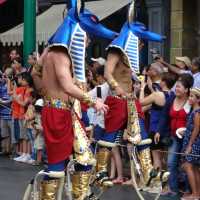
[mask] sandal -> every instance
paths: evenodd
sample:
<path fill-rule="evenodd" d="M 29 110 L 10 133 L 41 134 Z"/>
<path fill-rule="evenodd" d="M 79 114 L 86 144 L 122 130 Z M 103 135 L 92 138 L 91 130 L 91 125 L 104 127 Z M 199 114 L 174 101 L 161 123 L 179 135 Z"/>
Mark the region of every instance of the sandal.
<path fill-rule="evenodd" d="M 113 182 L 112 180 L 113 184 L 123 184 L 124 182 L 124 178 L 119 178 L 121 179 L 116 178 L 118 179 L 114 179 Z"/>

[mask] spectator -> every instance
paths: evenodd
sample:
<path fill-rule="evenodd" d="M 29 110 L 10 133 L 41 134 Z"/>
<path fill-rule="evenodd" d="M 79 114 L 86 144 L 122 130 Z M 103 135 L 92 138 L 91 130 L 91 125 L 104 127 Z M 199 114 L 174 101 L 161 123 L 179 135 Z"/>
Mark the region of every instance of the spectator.
<path fill-rule="evenodd" d="M 27 130 L 27 136 L 28 140 L 27 153 L 32 156 L 27 156 L 27 159 L 24 161 L 29 164 L 34 164 L 36 162 L 35 159 L 34 142 L 34 125 L 33 125 L 35 117 L 35 106 L 34 106 L 37 96 L 37 94 L 33 91 L 32 90 L 30 97 L 30 101 L 27 110 L 25 114 L 25 126 Z"/>
<path fill-rule="evenodd" d="M 149 67 L 146 73 L 146 74 L 149 78 L 149 81 L 150 79 L 152 83 L 152 87 L 150 88 L 149 88 L 151 92 L 156 90 L 160 90 L 160 85 L 159 85 L 161 81 L 161 76 L 164 71 L 162 66 L 163 65 L 158 62 L 154 62 L 156 63 L 152 63 Z"/>
<path fill-rule="evenodd" d="M 87 82 L 87 89 L 88 91 L 92 89 L 97 85 L 96 78 L 93 73 L 89 68 L 86 72 Z"/>
<path fill-rule="evenodd" d="M 195 87 L 200 88 L 200 57 L 196 57 L 192 59 L 192 63 L 191 70 L 193 75 L 194 81 L 193 87 Z"/>
<path fill-rule="evenodd" d="M 142 75 L 138 77 L 134 74 L 132 75 L 133 89 L 133 93 L 134 97 L 139 98 L 140 93 L 141 89 L 141 82 L 145 81 L 144 80 L 144 76 Z"/>
<path fill-rule="evenodd" d="M 168 99 L 162 112 L 161 116 L 165 116 L 164 117 L 160 119 L 158 126 L 158 131 L 155 135 L 154 138 L 156 145 L 159 141 L 161 136 L 164 137 L 168 136 L 166 132 L 162 131 L 166 127 L 170 127 L 170 133 L 171 143 L 168 149 L 169 152 L 180 152 L 182 143 L 176 136 L 176 130 L 178 129 L 186 126 L 186 122 L 187 116 L 190 111 L 190 106 L 188 103 L 189 91 L 193 84 L 193 79 L 191 75 L 187 74 L 181 74 L 176 84 L 175 93 L 175 95 L 172 93 Z M 162 195 L 167 196 L 177 196 L 179 191 L 178 184 L 178 175 L 179 157 L 177 154 L 169 153 L 168 156 L 167 167 L 168 165 L 168 171 L 170 172 L 169 181 L 168 179 L 169 186 L 169 190 L 165 192 L 162 193 Z M 165 135 L 160 135 L 160 134 L 164 134 Z"/>
<path fill-rule="evenodd" d="M 104 58 L 100 57 L 98 58 L 91 58 L 92 62 L 93 61 L 92 65 L 92 69 L 90 70 L 94 71 L 92 72 L 96 74 L 96 71 L 98 67 L 106 65 L 105 64 L 106 60 Z"/>
<path fill-rule="evenodd" d="M 13 49 L 10 51 L 9 58 L 11 63 L 15 60 L 19 58 L 20 58 L 20 56 L 17 50 L 18 49 Z"/>
<path fill-rule="evenodd" d="M 162 57 L 159 58 L 161 59 L 156 60 L 159 62 L 169 69 L 172 72 L 179 75 L 180 74 L 184 73 L 188 73 L 191 74 L 191 60 L 186 56 L 182 57 L 176 57 L 176 60 L 175 65 L 172 65 L 164 61 Z"/>
<path fill-rule="evenodd" d="M 19 58 L 18 58 L 14 60 L 13 61 L 11 65 L 12 69 L 13 67 L 14 73 L 15 76 L 21 73 L 26 71 L 26 69 L 22 67 L 21 60 L 20 56 Z"/>
<path fill-rule="evenodd" d="M 150 110 L 150 117 L 149 136 L 153 139 L 155 134 L 157 131 L 158 127 L 157 127 L 159 122 L 162 111 L 163 108 L 166 102 L 169 97 L 171 88 L 174 86 L 176 79 L 174 75 L 166 72 L 162 74 L 162 76 L 160 84 L 161 90 L 159 91 L 155 91 L 152 89 L 153 92 L 149 95 L 148 96 L 144 96 L 144 89 L 146 85 L 146 83 L 142 82 L 142 85 L 140 95 L 140 101 L 141 105 L 146 107 L 150 107 L 149 112 Z M 153 157 L 154 166 L 157 170 L 157 168 L 162 169 L 162 154 L 158 151 L 156 150 L 163 148 L 163 147 L 160 142 L 159 145 L 153 142 L 151 146 L 152 153 Z M 152 83 L 149 79 L 147 84 L 149 88 L 152 88 Z"/>
<path fill-rule="evenodd" d="M 25 72 L 19 75 L 18 76 L 18 82 L 20 86 L 16 88 L 12 91 L 13 102 L 12 103 L 12 111 L 13 126 L 12 131 L 13 129 L 13 134 L 11 135 L 15 136 L 15 138 L 17 145 L 17 151 L 19 155 L 22 155 L 20 157 L 16 158 L 13 159 L 16 161 L 23 161 L 27 159 L 30 159 L 30 155 L 27 154 L 27 138 L 26 129 L 24 125 L 24 116 L 26 111 L 26 107 L 28 104 L 30 100 L 30 95 L 33 89 L 32 86 L 33 86 L 33 82 L 32 77 L 27 73 Z"/>
<path fill-rule="evenodd" d="M 41 164 L 42 160 L 42 155 L 44 148 L 44 142 L 43 133 L 43 129 L 41 121 L 41 116 L 42 108 L 44 104 L 43 100 L 42 99 L 38 99 L 35 104 L 35 111 L 36 111 L 34 123 L 33 125 L 36 133 L 35 135 L 34 144 L 34 148 L 36 151 L 36 163 L 34 164 L 38 165 Z"/>
<path fill-rule="evenodd" d="M 193 109 L 188 118 L 187 124 L 186 127 L 186 131 L 184 134 L 183 143 L 183 147 L 182 151 L 188 155 L 184 156 L 183 159 L 183 167 L 187 174 L 192 193 L 191 195 L 187 196 L 185 196 L 184 200 L 191 199 L 199 199 L 200 195 L 200 188 L 199 190 L 200 182 L 200 172 L 199 168 L 200 164 L 200 158 L 196 156 L 200 156 L 200 104 L 199 106 L 200 100 L 200 89 L 198 88 L 193 88 L 190 93 L 189 102 Z"/>
<path fill-rule="evenodd" d="M 29 65 L 28 72 L 31 72 L 32 71 L 32 67 L 36 64 L 37 60 L 37 58 L 34 52 L 32 55 L 31 53 L 28 57 L 28 61 L 27 61 Z"/>
<path fill-rule="evenodd" d="M 4 73 L 0 79 L 0 120 L 1 130 L 2 144 L 2 149 L 4 154 L 10 154 L 11 152 L 10 142 L 11 138 L 11 97 L 8 93 L 7 88 L 7 83 L 6 79 L 9 77 L 12 72 L 11 68 L 7 68 Z"/>

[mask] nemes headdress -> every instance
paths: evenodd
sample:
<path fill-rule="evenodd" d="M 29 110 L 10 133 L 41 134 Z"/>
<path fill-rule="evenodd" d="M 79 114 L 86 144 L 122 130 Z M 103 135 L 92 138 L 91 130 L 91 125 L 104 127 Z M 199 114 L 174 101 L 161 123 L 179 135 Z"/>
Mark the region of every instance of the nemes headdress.
<path fill-rule="evenodd" d="M 85 82 L 85 54 L 87 34 L 90 35 L 112 40 L 117 36 L 117 33 L 110 30 L 100 24 L 98 17 L 93 14 L 88 10 L 84 8 L 84 2 L 79 0 L 71 0 L 71 7 L 68 12 L 62 24 L 58 28 L 48 41 L 49 47 L 56 46 L 62 46 L 67 49 L 72 61 L 75 76 L 77 80 L 81 82 Z"/>
<path fill-rule="evenodd" d="M 124 56 L 125 62 L 132 70 L 134 73 L 138 74 L 139 72 L 139 39 L 142 39 L 150 41 L 161 42 L 166 38 L 162 36 L 153 32 L 148 31 L 144 24 L 139 22 L 134 22 L 135 1 L 133 1 L 130 5 L 128 15 L 128 19 L 123 26 L 117 38 L 114 39 L 108 47 L 107 49 L 116 48 L 120 49 Z"/>

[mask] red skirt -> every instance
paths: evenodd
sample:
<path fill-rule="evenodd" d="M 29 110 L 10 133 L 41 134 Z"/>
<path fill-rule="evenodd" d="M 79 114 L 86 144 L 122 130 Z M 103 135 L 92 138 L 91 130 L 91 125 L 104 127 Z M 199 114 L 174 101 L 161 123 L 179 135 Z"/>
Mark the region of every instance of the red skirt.
<path fill-rule="evenodd" d="M 45 106 L 42 111 L 42 123 L 44 131 L 44 135 L 45 141 L 48 160 L 48 163 L 52 164 L 68 159 L 72 152 L 73 144 L 73 131 L 72 122 L 71 111 L 67 110 L 59 109 Z"/>
<path fill-rule="evenodd" d="M 105 127 L 106 133 L 109 133 L 126 128 L 128 114 L 127 113 L 127 101 L 122 99 L 111 96 L 109 96 L 106 98 L 105 105 L 106 103 L 109 107 L 108 113 L 105 116 Z"/>
<path fill-rule="evenodd" d="M 127 126 L 128 115 L 127 104 L 127 100 L 122 99 L 111 96 L 109 96 L 106 98 L 105 105 L 106 103 L 109 107 L 109 110 L 107 114 L 105 116 L 105 129 L 107 133 L 110 133 L 118 130 L 122 130 L 126 128 Z M 138 100 L 133 100 L 133 103 L 135 103 L 138 114 L 140 118 L 144 118 L 144 114 L 142 111 L 141 106 Z"/>

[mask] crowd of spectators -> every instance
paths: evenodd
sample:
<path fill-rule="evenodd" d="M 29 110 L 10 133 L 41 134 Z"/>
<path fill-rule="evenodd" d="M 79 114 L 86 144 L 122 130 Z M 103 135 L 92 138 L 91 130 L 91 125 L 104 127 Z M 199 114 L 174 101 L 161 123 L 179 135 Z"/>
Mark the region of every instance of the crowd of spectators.
<path fill-rule="evenodd" d="M 180 57 L 176 57 L 175 64 L 168 64 L 161 56 L 157 56 L 152 64 L 146 66 L 140 76 L 132 75 L 132 84 L 134 96 L 140 101 L 145 117 L 145 123 L 147 132 L 152 140 L 151 149 L 154 167 L 161 169 L 167 169 L 170 173 L 168 188 L 162 195 L 175 196 L 182 192 L 187 197 L 200 197 L 200 191 L 199 187 L 200 183 L 200 79 L 200 57 L 196 57 L 191 60 L 186 56 Z M 10 60 L 8 64 L 2 67 L 0 75 L 0 106 L 1 150 L 3 155 L 7 155 L 17 162 L 21 162 L 36 165 L 44 163 L 46 160 L 45 147 L 41 122 L 41 112 L 43 104 L 42 98 L 36 93 L 31 75 L 31 67 L 36 63 L 37 55 L 33 53 L 28 58 L 29 67 L 23 67 L 21 61 L 21 57 L 15 49 L 10 52 Z M 110 93 L 109 86 L 104 78 L 104 65 L 106 61 L 104 58 L 91 58 L 91 65 L 88 65 L 86 73 L 87 77 L 87 89 L 94 98 L 99 97 L 105 100 Z M 131 184 L 131 180 L 124 178 L 127 174 L 124 167 L 122 160 L 128 158 L 131 146 L 129 143 L 126 150 L 120 146 L 113 148 L 110 168 L 110 177 L 115 184 Z M 99 134 L 104 131 L 104 115 L 95 112 L 93 108 L 84 108 L 83 114 L 87 119 L 87 127 L 92 127 L 94 138 L 97 139 Z M 123 130 L 120 134 L 123 135 Z"/>

